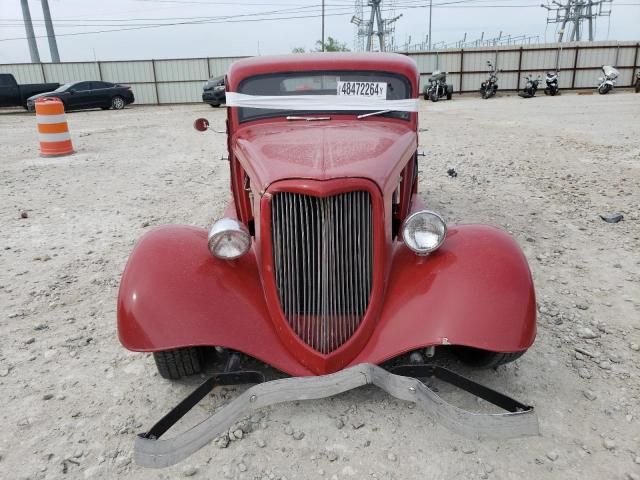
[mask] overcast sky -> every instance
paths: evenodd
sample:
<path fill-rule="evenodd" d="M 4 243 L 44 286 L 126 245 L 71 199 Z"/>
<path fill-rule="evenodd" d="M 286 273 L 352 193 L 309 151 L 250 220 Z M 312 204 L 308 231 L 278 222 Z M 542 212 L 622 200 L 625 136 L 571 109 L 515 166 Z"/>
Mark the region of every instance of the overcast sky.
<path fill-rule="evenodd" d="M 287 53 L 294 47 L 312 48 L 321 35 L 320 0 L 156 0 L 49 0 L 62 61 L 105 60 L 247 55 Z M 554 39 L 555 26 L 546 24 L 547 12 L 540 6 L 541 0 L 434 0 L 432 32 L 434 42 L 460 40 L 466 32 L 468 40 L 478 38 L 485 31 L 485 37 L 496 37 L 499 33 L 515 35 L 540 35 L 541 41 Z M 0 0 L 0 63 L 30 62 L 19 0 Z M 640 40 L 640 0 L 615 0 L 611 17 L 600 18 L 597 25 L 597 39 L 623 40 Z M 396 24 L 396 44 L 403 44 L 410 38 L 413 43 L 423 40 L 427 32 L 429 0 L 383 0 L 385 10 L 395 3 L 395 15 L 403 14 Z M 350 22 L 354 12 L 355 0 L 326 0 L 326 33 L 353 48 L 354 27 Z M 45 35 L 40 0 L 30 0 L 29 4 L 37 37 Z M 37 38 L 41 59 L 49 62 L 50 57 L 46 38 Z M 180 25 L 155 27 L 166 23 L 184 23 Z M 365 6 L 365 17 L 370 10 Z"/>

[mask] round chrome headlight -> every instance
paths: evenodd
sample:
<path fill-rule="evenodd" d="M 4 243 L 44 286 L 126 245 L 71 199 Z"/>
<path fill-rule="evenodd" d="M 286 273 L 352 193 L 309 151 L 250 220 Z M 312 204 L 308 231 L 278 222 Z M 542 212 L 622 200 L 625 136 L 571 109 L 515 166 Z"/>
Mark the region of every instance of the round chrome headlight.
<path fill-rule="evenodd" d="M 425 255 L 439 248 L 445 239 L 446 233 L 446 224 L 443 218 L 434 212 L 427 210 L 423 210 L 414 213 L 407 217 L 402 228 L 402 236 L 406 246 L 419 255 Z"/>
<path fill-rule="evenodd" d="M 230 260 L 235 259 L 247 253 L 251 245 L 251 238 L 246 226 L 237 220 L 230 218 L 223 218 L 214 223 L 208 235 L 208 247 L 213 256 L 222 259 Z"/>

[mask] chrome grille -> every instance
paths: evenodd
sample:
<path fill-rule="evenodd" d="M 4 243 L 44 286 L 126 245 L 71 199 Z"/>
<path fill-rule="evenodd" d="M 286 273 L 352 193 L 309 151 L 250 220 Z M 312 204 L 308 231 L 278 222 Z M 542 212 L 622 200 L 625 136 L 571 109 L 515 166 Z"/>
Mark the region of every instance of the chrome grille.
<path fill-rule="evenodd" d="M 368 192 L 355 191 L 324 198 L 286 192 L 273 195 L 271 210 L 274 272 L 281 307 L 290 326 L 303 341 L 317 351 L 326 354 L 338 348 L 352 336 L 360 324 L 369 304 L 372 284 L 373 252 L 373 237 L 371 200 Z"/>

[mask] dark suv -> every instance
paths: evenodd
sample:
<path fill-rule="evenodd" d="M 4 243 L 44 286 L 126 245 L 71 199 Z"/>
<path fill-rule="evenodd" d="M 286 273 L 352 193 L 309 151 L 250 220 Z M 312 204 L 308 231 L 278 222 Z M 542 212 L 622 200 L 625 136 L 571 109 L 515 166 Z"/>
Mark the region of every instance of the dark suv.
<path fill-rule="evenodd" d="M 203 86 L 203 92 L 202 96 L 203 102 L 209 104 L 213 107 L 219 107 L 220 105 L 225 103 L 225 76 L 219 76 L 209 79 Z"/>

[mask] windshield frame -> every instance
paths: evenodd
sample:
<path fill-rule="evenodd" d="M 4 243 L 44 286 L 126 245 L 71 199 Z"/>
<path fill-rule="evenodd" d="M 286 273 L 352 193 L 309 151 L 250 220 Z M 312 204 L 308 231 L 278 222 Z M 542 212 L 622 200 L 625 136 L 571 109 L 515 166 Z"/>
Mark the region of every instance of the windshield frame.
<path fill-rule="evenodd" d="M 279 77 L 289 75 L 293 77 L 306 75 L 313 76 L 336 76 L 349 74 L 356 75 L 361 74 L 372 75 L 376 74 L 394 78 L 401 81 L 405 86 L 407 93 L 406 99 L 410 99 L 414 98 L 414 94 L 411 82 L 405 75 L 395 72 L 384 70 L 369 70 L 361 69 L 355 70 L 341 69 L 317 70 L 308 69 L 310 70 L 270 72 L 248 76 L 239 81 L 236 91 L 243 94 L 242 88 L 248 81 L 252 81 L 258 78 Z M 235 110 L 235 115 L 239 124 L 261 120 L 276 118 L 284 118 L 288 116 L 326 115 L 359 115 L 370 111 L 358 110 L 351 111 L 319 110 L 306 111 L 308 110 L 270 110 L 263 114 L 252 115 L 246 119 L 242 111 L 244 107 L 230 107 Z M 411 118 L 410 112 L 391 111 L 377 116 L 382 117 L 393 118 L 409 122 Z"/>

